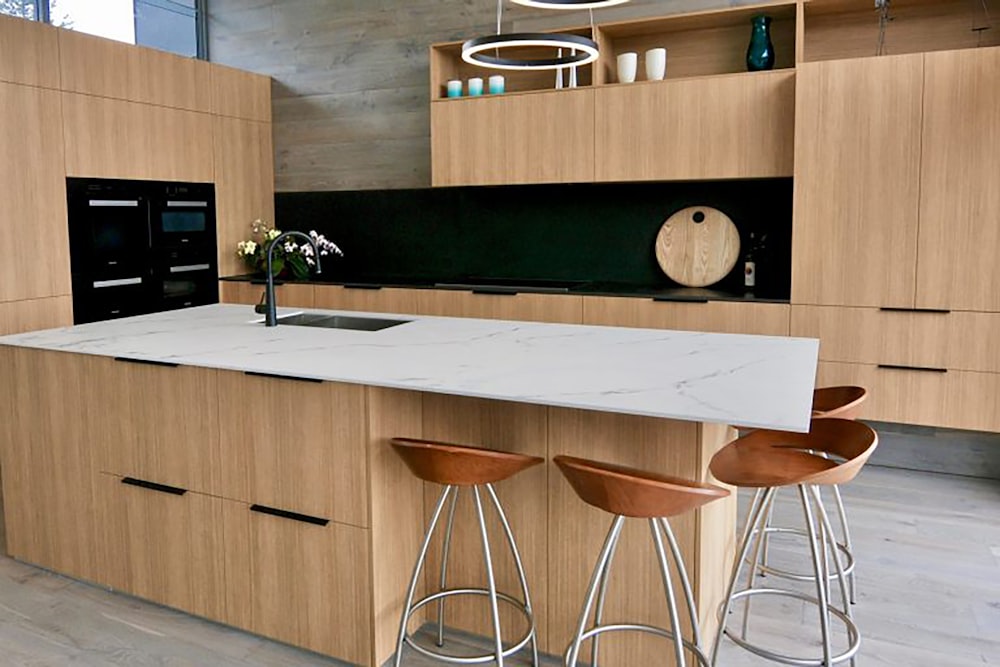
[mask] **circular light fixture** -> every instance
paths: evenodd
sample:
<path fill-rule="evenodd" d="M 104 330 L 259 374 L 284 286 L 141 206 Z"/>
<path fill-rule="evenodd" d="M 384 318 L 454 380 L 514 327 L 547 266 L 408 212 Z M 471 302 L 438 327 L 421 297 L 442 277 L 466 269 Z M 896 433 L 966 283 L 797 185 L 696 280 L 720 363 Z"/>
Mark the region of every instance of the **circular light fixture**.
<path fill-rule="evenodd" d="M 597 60 L 599 53 L 597 43 L 588 38 L 571 34 L 527 33 L 511 33 L 480 37 L 469 40 L 462 45 L 462 59 L 471 64 L 497 69 L 514 70 L 543 70 L 585 65 Z M 546 47 L 577 52 L 550 58 L 506 58 L 499 55 L 500 50 L 522 47 Z M 488 55 L 486 51 L 492 51 L 495 55 Z"/>
<path fill-rule="evenodd" d="M 595 9 L 605 8 L 625 4 L 630 0 L 511 0 L 516 4 L 534 8 L 564 10 Z"/>

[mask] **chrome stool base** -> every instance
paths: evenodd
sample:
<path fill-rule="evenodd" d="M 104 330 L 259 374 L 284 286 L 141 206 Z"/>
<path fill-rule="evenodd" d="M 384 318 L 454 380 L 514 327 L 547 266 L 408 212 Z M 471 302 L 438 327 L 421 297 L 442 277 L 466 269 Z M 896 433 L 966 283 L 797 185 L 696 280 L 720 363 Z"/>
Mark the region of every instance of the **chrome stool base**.
<path fill-rule="evenodd" d="M 487 588 L 446 588 L 447 566 L 456 506 L 460 487 L 453 485 L 445 486 L 436 505 L 414 569 L 402 615 L 393 666 L 400 667 L 404 645 L 425 656 L 444 663 L 465 665 L 495 663 L 499 667 L 503 667 L 505 659 L 519 652 L 531 643 L 532 665 L 537 667 L 539 663 L 535 624 L 522 561 L 507 519 L 492 484 L 470 487 L 475 507 L 487 577 Z M 416 643 L 407 630 L 410 619 L 416 611 L 433 602 L 437 602 L 437 647 L 444 645 L 444 605 L 447 598 L 459 595 L 476 595 L 489 597 L 495 649 L 492 653 L 475 656 L 457 656 L 439 652 Z M 497 590 L 480 489 L 484 487 L 502 526 L 518 574 L 523 601 Z M 415 601 L 414 597 L 430 544 L 445 506 L 450 497 L 450 504 L 443 546 L 440 576 L 440 590 Z M 504 649 L 501 633 L 499 607 L 500 601 L 512 605 L 524 615 L 528 623 L 528 632 L 511 645 Z"/>

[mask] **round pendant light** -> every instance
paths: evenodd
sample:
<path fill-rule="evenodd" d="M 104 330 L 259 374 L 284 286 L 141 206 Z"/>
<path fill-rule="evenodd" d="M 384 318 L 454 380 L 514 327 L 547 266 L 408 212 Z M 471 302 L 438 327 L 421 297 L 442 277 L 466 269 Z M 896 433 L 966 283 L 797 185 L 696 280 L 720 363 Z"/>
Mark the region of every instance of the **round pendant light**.
<path fill-rule="evenodd" d="M 582 36 L 570 34 L 535 33 L 507 33 L 480 37 L 469 40 L 462 45 L 462 59 L 471 64 L 497 69 L 514 70 L 543 70 L 585 65 L 596 61 L 599 55 L 598 45 L 592 40 Z M 500 56 L 502 49 L 524 48 L 522 47 L 546 47 L 554 49 L 562 49 L 565 55 L 548 58 L 513 58 Z"/>
<path fill-rule="evenodd" d="M 626 4 L 630 0 L 511 0 L 516 4 L 534 8 L 564 10 L 597 9 L 606 8 Z"/>

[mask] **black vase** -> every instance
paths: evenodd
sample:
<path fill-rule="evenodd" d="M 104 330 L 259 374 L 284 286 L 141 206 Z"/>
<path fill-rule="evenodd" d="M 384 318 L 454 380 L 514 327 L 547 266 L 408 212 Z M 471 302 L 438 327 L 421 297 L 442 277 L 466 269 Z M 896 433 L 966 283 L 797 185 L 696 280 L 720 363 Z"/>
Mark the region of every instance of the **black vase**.
<path fill-rule="evenodd" d="M 774 66 L 775 59 L 774 50 L 770 35 L 771 16 L 758 15 L 751 18 L 752 30 L 751 37 L 747 52 L 746 61 L 748 71 L 754 71 L 771 70 Z"/>

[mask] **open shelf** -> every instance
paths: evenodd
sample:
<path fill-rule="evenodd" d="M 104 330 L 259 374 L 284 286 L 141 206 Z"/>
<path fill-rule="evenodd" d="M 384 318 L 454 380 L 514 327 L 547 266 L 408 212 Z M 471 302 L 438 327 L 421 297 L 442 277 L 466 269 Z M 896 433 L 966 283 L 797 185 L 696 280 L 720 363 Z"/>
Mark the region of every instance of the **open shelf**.
<path fill-rule="evenodd" d="M 987 0 L 994 26 L 990 26 L 981 3 L 967 0 L 892 0 L 890 7 L 891 20 L 885 34 L 884 55 L 891 55 L 992 46 L 1000 46 L 1000 13 L 995 0 Z M 813 0 L 804 4 L 804 61 L 814 61 L 876 56 L 879 28 L 879 15 L 871 0 Z"/>

